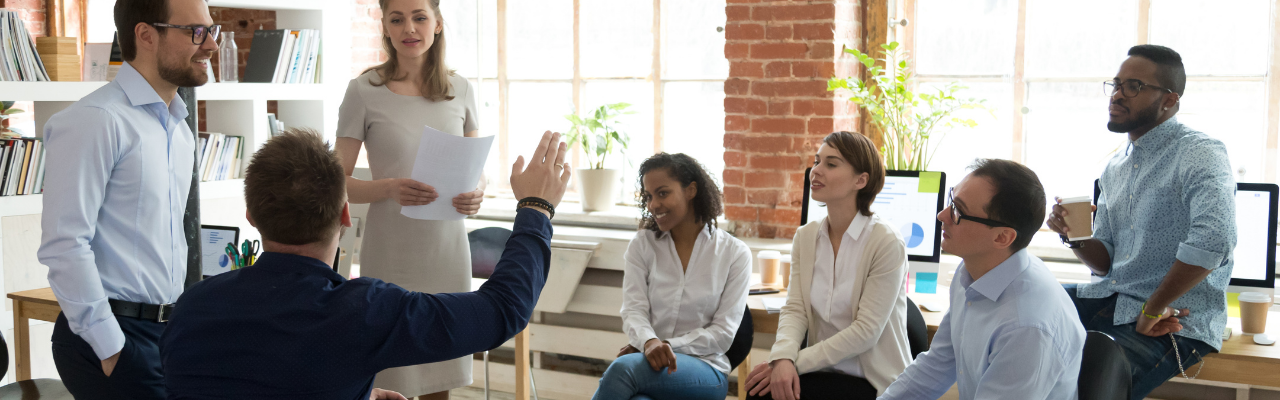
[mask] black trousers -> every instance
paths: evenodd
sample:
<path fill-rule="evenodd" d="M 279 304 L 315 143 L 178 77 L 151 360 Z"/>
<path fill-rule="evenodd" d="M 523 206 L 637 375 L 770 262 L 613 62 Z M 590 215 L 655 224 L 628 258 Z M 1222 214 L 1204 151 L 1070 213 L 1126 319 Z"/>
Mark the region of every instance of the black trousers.
<path fill-rule="evenodd" d="M 866 379 L 834 372 L 814 372 L 800 375 L 800 398 L 805 400 L 850 399 L 854 400 L 867 399 L 874 400 L 877 395 L 877 390 Z M 747 400 L 773 400 L 772 393 L 765 396 L 746 396 Z"/>
<path fill-rule="evenodd" d="M 78 400 L 111 399 L 165 399 L 165 392 L 158 343 L 165 326 L 164 323 L 117 316 L 118 321 L 126 339 L 117 364 L 111 376 L 106 376 L 102 369 L 101 362 L 89 344 L 80 337 L 72 332 L 64 315 L 60 314 L 56 321 L 52 337 L 52 348 L 55 365 L 63 382 L 70 393 Z"/>

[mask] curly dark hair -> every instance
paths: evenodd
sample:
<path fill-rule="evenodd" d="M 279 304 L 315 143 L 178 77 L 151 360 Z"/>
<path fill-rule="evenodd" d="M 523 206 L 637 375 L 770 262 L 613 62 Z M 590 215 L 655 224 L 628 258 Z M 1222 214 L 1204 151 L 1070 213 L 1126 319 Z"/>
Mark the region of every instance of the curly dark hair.
<path fill-rule="evenodd" d="M 723 213 L 722 196 L 719 187 L 703 166 L 693 158 L 683 153 L 672 154 L 663 152 L 654 155 L 643 161 L 639 168 L 639 173 L 637 198 L 642 212 L 639 228 L 661 233 L 658 224 L 649 211 L 647 206 L 652 197 L 644 188 L 643 178 L 647 173 L 657 170 L 664 169 L 684 187 L 696 182 L 697 193 L 692 201 L 693 205 L 692 210 L 697 221 L 712 229 L 717 227 L 716 218 Z"/>

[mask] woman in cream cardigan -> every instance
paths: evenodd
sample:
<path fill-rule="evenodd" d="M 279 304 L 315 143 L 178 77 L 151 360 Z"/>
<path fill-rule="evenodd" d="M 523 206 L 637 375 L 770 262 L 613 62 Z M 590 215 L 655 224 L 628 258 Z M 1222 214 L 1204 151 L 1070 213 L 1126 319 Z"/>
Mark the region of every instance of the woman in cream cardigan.
<path fill-rule="evenodd" d="M 786 305 L 781 310 L 777 335 L 769 362 L 755 366 L 748 379 L 749 399 L 816 400 L 831 398 L 873 399 L 892 383 L 911 361 L 906 333 L 906 294 L 903 286 L 908 267 L 905 246 L 893 228 L 870 212 L 869 207 L 884 185 L 885 172 L 882 161 L 873 143 L 861 134 L 837 132 L 828 135 L 817 153 L 810 177 L 812 198 L 826 204 L 829 217 L 802 226 L 794 236 L 792 254 L 793 261 Z M 802 349 L 801 344 L 807 340 L 808 346 Z"/>

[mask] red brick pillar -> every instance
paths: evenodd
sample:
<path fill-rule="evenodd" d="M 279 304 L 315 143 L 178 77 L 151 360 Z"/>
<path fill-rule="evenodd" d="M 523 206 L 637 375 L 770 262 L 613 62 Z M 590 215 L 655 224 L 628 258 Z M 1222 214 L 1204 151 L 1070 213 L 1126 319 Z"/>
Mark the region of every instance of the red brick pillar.
<path fill-rule="evenodd" d="M 860 45 L 859 6 L 856 1 L 785 1 L 729 0 L 726 10 L 727 18 L 725 55 L 730 63 L 730 75 L 725 84 L 725 153 L 724 190 L 727 219 L 736 224 L 739 237 L 791 238 L 799 224 L 805 171 L 824 136 L 836 130 L 856 130 L 857 110 L 850 102 L 836 99 L 827 89 L 827 80 L 834 75 L 851 76 L 858 72 L 855 61 L 841 56 L 843 47 Z"/>
<path fill-rule="evenodd" d="M 354 0 L 354 13 L 352 19 L 352 79 L 368 68 L 386 62 L 388 55 L 383 51 L 382 42 L 382 27 L 381 23 L 382 11 L 377 0 Z"/>

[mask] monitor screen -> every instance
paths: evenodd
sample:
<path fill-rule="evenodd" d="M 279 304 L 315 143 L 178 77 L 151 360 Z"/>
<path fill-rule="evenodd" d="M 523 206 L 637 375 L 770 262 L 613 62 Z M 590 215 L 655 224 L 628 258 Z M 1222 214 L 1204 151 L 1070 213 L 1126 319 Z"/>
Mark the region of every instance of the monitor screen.
<path fill-rule="evenodd" d="M 1275 265 L 1277 206 L 1277 194 L 1280 189 L 1276 184 L 1238 183 L 1235 196 L 1236 210 L 1237 243 L 1232 255 L 1233 263 L 1231 285 L 1270 288 L 1274 286 Z M 1095 205 L 1101 194 L 1100 180 L 1095 180 L 1094 197 Z"/>
<path fill-rule="evenodd" d="M 231 260 L 226 254 L 225 249 L 228 243 L 234 245 L 239 241 L 239 227 L 232 227 L 208 225 L 201 225 L 202 275 L 207 277 L 220 274 L 231 270 Z"/>
<path fill-rule="evenodd" d="M 1266 184 L 1252 184 L 1240 183 L 1236 195 L 1236 217 L 1237 243 L 1233 255 L 1232 285 L 1241 286 L 1255 286 L 1242 280 L 1263 282 L 1273 281 L 1275 273 L 1274 266 L 1276 235 L 1276 185 Z"/>
<path fill-rule="evenodd" d="M 937 220 L 937 215 L 944 206 L 945 192 L 945 173 L 937 172 L 900 171 L 891 170 L 886 173 L 886 179 L 883 188 L 871 206 L 871 211 L 884 222 L 894 227 L 906 245 L 909 261 L 938 262 L 940 254 L 941 222 Z M 827 215 L 825 205 L 812 199 L 809 192 L 808 170 L 806 170 L 806 180 L 804 188 L 804 203 L 802 211 L 802 225 L 811 221 L 819 221 Z"/>

